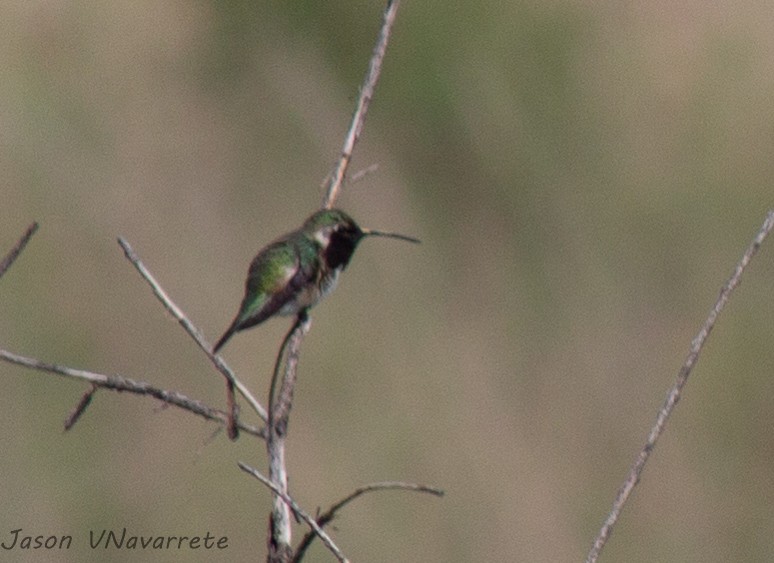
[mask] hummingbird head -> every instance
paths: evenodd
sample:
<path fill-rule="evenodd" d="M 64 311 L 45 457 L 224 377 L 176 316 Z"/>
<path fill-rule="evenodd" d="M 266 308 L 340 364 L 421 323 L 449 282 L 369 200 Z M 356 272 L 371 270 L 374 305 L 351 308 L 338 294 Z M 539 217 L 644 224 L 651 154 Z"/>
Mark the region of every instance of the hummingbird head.
<path fill-rule="evenodd" d="M 322 248 L 328 265 L 332 268 L 342 268 L 347 265 L 359 242 L 366 236 L 380 236 L 400 239 L 415 243 L 420 243 L 417 239 L 394 233 L 389 233 L 362 228 L 346 213 L 338 209 L 324 209 L 315 213 L 306 220 L 302 228 L 303 232 L 316 241 Z"/>

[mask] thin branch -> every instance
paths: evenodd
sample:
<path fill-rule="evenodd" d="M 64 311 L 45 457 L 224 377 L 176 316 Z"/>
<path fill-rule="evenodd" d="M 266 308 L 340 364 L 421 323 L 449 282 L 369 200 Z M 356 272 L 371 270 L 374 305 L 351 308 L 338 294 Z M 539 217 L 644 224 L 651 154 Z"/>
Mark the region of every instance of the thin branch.
<path fill-rule="evenodd" d="M 432 494 L 436 496 L 441 497 L 445 494 L 443 490 L 433 487 L 413 483 L 394 481 L 372 483 L 359 487 L 349 495 L 333 505 L 325 512 L 318 516 L 315 520 L 319 527 L 322 528 L 335 518 L 336 513 L 349 503 L 365 493 L 383 490 L 405 490 Z M 298 547 L 292 562 L 296 563 L 300 562 L 309 546 L 318 535 L 313 532 L 309 532 L 304 537 Z"/>
<path fill-rule="evenodd" d="M 351 176 L 348 181 L 350 186 L 362 180 L 368 176 L 378 171 L 379 167 L 378 163 L 375 163 L 365 168 L 360 170 Z"/>
<path fill-rule="evenodd" d="M 269 427 L 276 427 L 275 420 L 276 389 L 280 379 L 280 374 L 286 349 L 292 337 L 300 325 L 302 316 L 298 315 L 295 319 L 293 324 L 284 337 L 276 358 L 269 389 L 268 400 L 268 423 Z M 309 313 L 303 312 L 304 316 Z"/>
<path fill-rule="evenodd" d="M 269 412 L 266 443 L 269 466 L 269 478 L 283 493 L 287 493 L 288 478 L 285 460 L 285 441 L 294 388 L 296 382 L 297 366 L 301 343 L 310 328 L 311 321 L 306 312 L 302 311 L 298 316 L 283 341 L 278 354 L 269 390 Z M 292 555 L 292 527 L 287 503 L 280 496 L 274 495 L 270 521 L 270 531 L 268 541 L 269 561 L 288 561 Z M 280 367 L 286 354 L 285 368 L 280 382 Z M 279 392 L 275 390 L 279 383 Z"/>
<path fill-rule="evenodd" d="M 296 381 L 296 375 L 301 343 L 303 339 L 309 331 L 311 326 L 311 320 L 305 310 L 297 318 L 291 329 L 284 339 L 278 355 L 271 383 L 269 399 L 270 410 L 269 422 L 270 426 L 278 436 L 284 437 L 286 433 L 289 415 L 292 405 L 293 393 Z M 280 385 L 279 392 L 275 392 L 276 386 L 279 381 L 279 370 L 287 348 L 287 355 L 284 372 Z"/>
<path fill-rule="evenodd" d="M 303 521 L 307 523 L 314 532 L 341 563 L 348 563 L 348 559 L 343 554 L 330 537 L 317 523 L 313 517 L 306 512 L 284 491 L 276 484 L 255 469 L 242 462 L 238 462 L 239 467 L 244 471 L 256 478 L 273 491 L 273 493 L 281 498 Z"/>
<path fill-rule="evenodd" d="M 716 302 L 698 333 L 691 342 L 690 350 L 664 403 L 658 413 L 655 423 L 651 429 L 645 444 L 639 453 L 616 497 L 611 510 L 598 534 L 586 559 L 586 563 L 594 563 L 609 538 L 622 510 L 639 479 L 646 463 L 673 410 L 680 399 L 682 391 L 698 359 L 703 347 L 719 316 L 735 288 L 739 285 L 743 272 L 774 226 L 774 211 L 769 211 L 761 228 L 742 256 L 732 275 L 722 288 Z"/>
<path fill-rule="evenodd" d="M 191 412 L 204 418 L 225 424 L 229 421 L 226 413 L 212 408 L 198 400 L 191 399 L 179 392 L 161 389 L 143 381 L 137 381 L 117 375 L 106 375 L 44 362 L 39 360 L 22 356 L 0 349 L 0 360 L 25 367 L 85 381 L 97 387 L 122 392 L 129 392 L 134 394 L 151 396 L 164 402 Z M 265 430 L 254 427 L 240 422 L 238 427 L 249 434 L 265 438 Z"/>
<path fill-rule="evenodd" d="M 359 138 L 375 88 L 379 78 L 382 64 L 399 5 L 399 0 L 389 0 L 383 16 L 382 25 L 378 39 L 369 63 L 369 67 L 364 80 L 348 132 L 347 132 L 339 160 L 330 175 L 326 192 L 321 205 L 325 208 L 330 208 L 334 206 L 342 186 L 356 144 Z"/>
<path fill-rule="evenodd" d="M 26 231 L 9 252 L 0 262 L 0 277 L 2 277 L 21 253 L 31 238 L 37 230 L 39 226 L 37 222 L 33 222 L 27 229 Z"/>
<path fill-rule="evenodd" d="M 213 363 L 218 371 L 223 375 L 229 384 L 235 386 L 264 422 L 268 419 L 266 411 L 245 385 L 239 380 L 220 357 L 212 354 L 210 345 L 206 340 L 201 332 L 188 318 L 183 312 L 171 299 L 149 271 L 140 260 L 132 248 L 124 239 L 119 237 L 118 242 L 124 251 L 127 258 L 151 287 L 154 294 L 204 352 Z M 232 420 L 236 417 L 232 409 L 230 413 Z M 233 400 L 229 400 L 229 404 L 233 404 Z"/>

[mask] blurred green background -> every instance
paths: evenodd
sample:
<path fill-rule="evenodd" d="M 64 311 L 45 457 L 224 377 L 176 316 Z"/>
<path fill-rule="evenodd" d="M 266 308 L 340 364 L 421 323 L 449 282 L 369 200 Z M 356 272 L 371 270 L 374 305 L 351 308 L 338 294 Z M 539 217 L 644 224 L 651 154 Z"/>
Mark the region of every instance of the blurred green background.
<path fill-rule="evenodd" d="M 370 239 L 361 246 L 335 294 L 313 311 L 313 329 L 304 344 L 288 447 L 291 493 L 309 511 L 328 506 L 360 484 L 387 479 L 416 481 L 445 488 L 445 499 L 400 492 L 370 494 L 349 506 L 335 522 L 334 537 L 351 560 L 363 562 L 582 561 L 716 294 L 771 207 L 774 172 L 774 7 L 764 2 L 425 2 L 404 1 L 352 171 L 378 164 L 380 170 L 347 189 L 338 203 L 364 225 L 419 236 L 421 247 Z M 0 11 L 0 253 L 5 253 L 33 219 L 42 226 L 21 258 L 0 282 L 0 347 L 47 361 L 143 379 L 222 407 L 223 381 L 125 260 L 114 238 L 124 235 L 179 306 L 215 341 L 237 310 L 248 262 L 263 244 L 295 226 L 321 202 L 321 184 L 339 151 L 380 22 L 382 2 L 173 1 L 124 3 L 4 2 Z M 269 494 L 238 469 L 238 459 L 265 469 L 264 445 L 245 436 L 233 445 L 212 424 L 144 398 L 102 391 L 73 431 L 63 434 L 62 423 L 85 389 L 83 384 L 1 363 L 0 540 L 19 527 L 27 534 L 73 534 L 76 543 L 70 552 L 2 553 L 3 561 L 263 561 Z M 672 420 L 600 561 L 769 561 L 774 559 L 774 304 L 774 243 L 766 243 L 714 332 Z M 134 534 L 229 536 L 226 552 L 95 552 L 88 549 L 88 530 L 126 527 Z M 264 398 L 276 349 L 290 321 L 277 319 L 228 343 L 223 357 Z M 332 561 L 318 543 L 306 560 Z"/>

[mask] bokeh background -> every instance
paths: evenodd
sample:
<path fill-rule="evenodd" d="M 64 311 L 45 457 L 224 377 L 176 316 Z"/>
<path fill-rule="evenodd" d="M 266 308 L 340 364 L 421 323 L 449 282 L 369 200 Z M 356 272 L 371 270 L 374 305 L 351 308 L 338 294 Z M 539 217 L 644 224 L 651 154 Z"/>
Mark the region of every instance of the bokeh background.
<path fill-rule="evenodd" d="M 706 314 L 771 204 L 774 181 L 774 7 L 765 2 L 487 1 L 457 4 L 404 1 L 352 171 L 378 164 L 379 170 L 347 188 L 339 203 L 364 225 L 419 236 L 421 247 L 370 239 L 361 246 L 335 294 L 314 311 L 312 331 L 304 343 L 289 442 L 290 490 L 305 508 L 327 507 L 359 485 L 390 478 L 444 487 L 445 499 L 402 492 L 372 493 L 349 506 L 335 522 L 334 537 L 351 560 L 365 562 L 582 561 Z M 33 219 L 42 225 L 29 247 L 0 283 L 0 347 L 73 367 L 140 378 L 222 407 L 223 381 L 127 262 L 114 239 L 124 235 L 172 297 L 213 342 L 236 312 L 248 263 L 260 246 L 297 224 L 321 202 L 321 183 L 336 159 L 380 22 L 383 2 L 174 1 L 107 3 L 9 1 L 0 6 L 0 247 L 5 253 Z M 102 391 L 72 432 L 63 433 L 62 422 L 85 389 L 82 384 L 2 363 L 0 370 L 0 540 L 19 527 L 29 535 L 72 534 L 76 543 L 69 552 L 4 552 L 3 561 L 263 561 L 269 494 L 237 468 L 237 460 L 265 469 L 263 445 L 247 436 L 232 444 L 214 425 L 147 399 Z M 769 561 L 774 559 L 774 249 L 771 240 L 762 250 L 714 331 L 680 403 L 601 561 Z M 88 548 L 88 531 L 126 527 L 130 534 L 229 536 L 226 552 L 98 552 Z M 224 350 L 225 360 L 264 398 L 274 356 L 289 321 L 276 320 L 235 338 Z M 318 543 L 308 561 L 333 560 Z"/>

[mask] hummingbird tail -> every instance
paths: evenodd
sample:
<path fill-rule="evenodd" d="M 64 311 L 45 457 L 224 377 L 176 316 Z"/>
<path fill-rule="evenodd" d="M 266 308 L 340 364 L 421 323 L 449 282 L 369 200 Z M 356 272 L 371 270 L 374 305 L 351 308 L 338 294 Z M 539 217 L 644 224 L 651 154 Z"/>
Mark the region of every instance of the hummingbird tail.
<path fill-rule="evenodd" d="M 235 325 L 232 325 L 223 335 L 218 341 L 215 345 L 213 349 L 213 354 L 217 354 L 218 352 L 225 344 L 236 331 Z"/>

